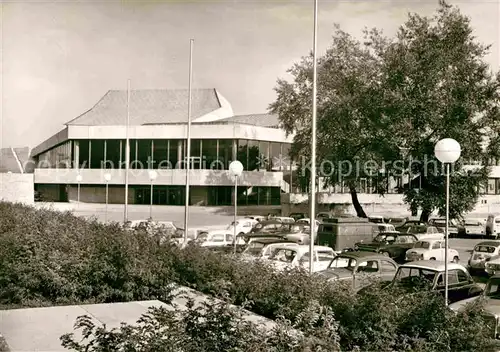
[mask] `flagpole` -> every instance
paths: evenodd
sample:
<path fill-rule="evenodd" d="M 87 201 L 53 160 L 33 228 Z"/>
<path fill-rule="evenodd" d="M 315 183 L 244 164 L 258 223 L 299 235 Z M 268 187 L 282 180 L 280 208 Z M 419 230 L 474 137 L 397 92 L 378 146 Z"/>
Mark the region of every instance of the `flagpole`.
<path fill-rule="evenodd" d="M 188 244 L 187 243 L 188 233 L 189 211 L 189 204 L 190 194 L 189 190 L 190 186 L 189 178 L 191 159 L 191 118 L 192 80 L 193 53 L 194 39 L 190 39 L 189 69 L 188 96 L 187 136 L 186 147 L 186 151 L 187 163 L 185 163 L 186 172 L 185 189 L 185 207 L 184 230 L 184 245 Z"/>
<path fill-rule="evenodd" d="M 131 90 L 130 92 L 131 81 L 132 80 L 128 79 L 127 84 L 127 111 L 126 130 L 126 134 L 125 157 L 125 188 L 124 211 L 124 225 L 128 220 L 128 196 L 129 176 L 130 154 L 130 143 L 129 136 L 130 114 L 130 102 Z"/>
<path fill-rule="evenodd" d="M 312 117 L 311 140 L 311 184 L 309 200 L 310 204 L 310 244 L 309 271 L 311 275 L 313 273 L 314 257 L 315 215 L 316 209 L 315 210 L 316 202 L 316 126 L 317 104 L 317 30 L 318 4 L 318 0 L 314 0 L 314 19 L 313 42 L 313 74 L 312 97 Z"/>

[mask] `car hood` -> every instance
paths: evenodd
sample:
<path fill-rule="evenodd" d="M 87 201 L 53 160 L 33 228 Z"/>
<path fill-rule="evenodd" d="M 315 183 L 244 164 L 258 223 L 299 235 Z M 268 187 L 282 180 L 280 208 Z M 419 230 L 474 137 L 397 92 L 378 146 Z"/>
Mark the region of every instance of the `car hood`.
<path fill-rule="evenodd" d="M 498 299 L 490 298 L 486 297 L 485 300 L 484 310 L 489 313 L 496 316 L 500 316 L 500 299 Z M 458 311 L 464 309 L 467 304 L 475 301 L 481 297 L 484 297 L 482 296 L 476 296 L 478 297 L 473 297 L 468 299 L 462 300 L 449 305 L 449 308 L 455 311 Z"/>
<path fill-rule="evenodd" d="M 373 242 L 367 243 L 359 242 L 355 244 L 355 245 L 360 248 L 364 248 L 377 249 L 382 247 L 385 246 L 385 243 L 381 242 Z"/>
<path fill-rule="evenodd" d="M 338 280 L 349 279 L 353 277 L 353 274 L 351 270 L 340 268 L 336 268 L 338 269 L 327 269 L 319 272 L 319 274 L 330 280 Z"/>

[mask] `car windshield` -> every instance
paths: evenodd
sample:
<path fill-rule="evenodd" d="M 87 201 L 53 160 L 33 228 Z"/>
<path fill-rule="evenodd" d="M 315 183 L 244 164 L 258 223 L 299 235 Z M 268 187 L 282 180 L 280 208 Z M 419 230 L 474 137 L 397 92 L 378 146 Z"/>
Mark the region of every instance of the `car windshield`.
<path fill-rule="evenodd" d="M 433 283 L 435 278 L 438 273 L 432 270 L 414 267 L 400 267 L 397 272 L 394 279 L 395 281 L 404 282 L 408 282 L 413 281 L 417 278 L 424 279 L 428 284 Z"/>
<path fill-rule="evenodd" d="M 353 271 L 355 268 L 357 263 L 356 259 L 349 257 L 340 255 L 336 257 L 330 262 L 329 267 L 331 269 L 335 269 L 340 268 L 347 269 Z"/>
<path fill-rule="evenodd" d="M 482 245 L 477 245 L 474 249 L 475 252 L 488 253 L 494 253 L 496 248 L 492 246 Z"/>
<path fill-rule="evenodd" d="M 380 234 L 376 236 L 373 241 L 375 242 L 379 242 L 382 243 L 386 241 L 387 235 L 388 234 Z"/>
<path fill-rule="evenodd" d="M 485 295 L 488 297 L 497 298 L 495 299 L 500 299 L 500 278 L 493 278 L 492 280 L 491 278 L 485 288 Z"/>
<path fill-rule="evenodd" d="M 278 248 L 273 251 L 273 252 L 269 258 L 269 259 L 282 262 L 291 263 L 294 259 L 296 257 L 297 253 L 295 250 L 291 249 Z"/>
<path fill-rule="evenodd" d="M 300 233 L 302 230 L 303 226 L 297 225 L 284 225 L 281 227 L 281 231 L 285 232 L 294 233 Z"/>
<path fill-rule="evenodd" d="M 203 242 L 207 241 L 209 234 L 207 233 L 201 233 L 197 236 L 196 240 L 200 242 Z"/>
<path fill-rule="evenodd" d="M 419 241 L 414 244 L 413 248 L 418 248 L 429 249 L 430 247 L 430 243 L 425 241 Z"/>

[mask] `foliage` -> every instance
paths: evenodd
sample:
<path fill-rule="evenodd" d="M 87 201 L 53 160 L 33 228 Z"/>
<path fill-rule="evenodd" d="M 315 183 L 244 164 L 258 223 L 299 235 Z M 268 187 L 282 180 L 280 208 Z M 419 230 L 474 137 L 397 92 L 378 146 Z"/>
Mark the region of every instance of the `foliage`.
<path fill-rule="evenodd" d="M 148 320 L 147 327 L 135 330 L 129 327 L 111 331 L 93 326 L 84 345 L 92 342 L 91 351 L 130 350 L 137 344 L 161 351 L 168 347 L 158 347 L 163 338 L 173 342 L 161 345 L 175 346 L 177 342 L 186 348 L 211 351 L 218 341 L 226 341 L 223 349 L 236 350 L 252 346 L 266 350 L 272 345 L 276 351 L 298 351 L 302 348 L 316 351 L 337 348 L 344 350 L 405 351 L 484 350 L 489 340 L 479 307 L 469 312 L 456 315 L 446 308 L 441 297 L 428 292 L 409 295 L 395 289 L 370 288 L 366 294 L 356 294 L 348 283 L 329 283 L 318 275 L 308 275 L 303 269 L 278 272 L 259 262 L 254 263 L 244 262 L 236 255 L 212 252 L 193 244 L 181 249 L 142 231 L 123 230 L 117 225 L 105 225 L 75 217 L 71 214 L 0 202 L 0 302 L 6 308 L 158 299 L 168 304 L 172 303 L 171 290 L 174 282 L 223 299 L 227 303 L 190 309 L 186 315 L 175 316 L 165 311 Z M 243 307 L 255 313 L 280 322 L 280 329 L 266 339 L 241 322 L 225 308 L 228 302 Z M 297 328 L 305 334 L 302 339 L 292 341 L 289 332 Z M 85 349 L 66 341 L 68 347 Z"/>
<path fill-rule="evenodd" d="M 455 174 L 451 187 L 452 196 L 451 203 L 452 213 L 458 216 L 472 209 L 478 198 L 479 188 L 486 180 L 488 172 L 487 163 L 474 172 L 462 168 L 462 164 L 472 160 L 487 161 L 498 153 L 499 82 L 491 73 L 484 60 L 489 48 L 476 41 L 468 18 L 461 14 L 459 10 L 441 1 L 435 16 L 430 18 L 411 13 L 394 38 L 387 38 L 378 29 L 365 30 L 363 42 L 357 40 L 337 27 L 331 45 L 323 56 L 318 59 L 317 150 L 319 173 L 325 170 L 324 164 L 333 165 L 323 175 L 329 185 L 345 183 L 350 189 L 354 206 L 359 216 L 365 215 L 356 197 L 360 178 L 369 178 L 377 193 L 384 195 L 389 177 L 409 176 L 414 180 L 404 186 L 405 200 L 412 210 L 421 209 L 424 220 L 435 210 L 444 211 L 444 179 L 434 155 L 434 145 L 440 138 L 455 138 L 462 146 L 462 162 L 455 165 Z M 288 133 L 295 133 L 292 153 L 305 159 L 300 165 L 304 171 L 310 152 L 311 124 L 312 54 L 293 66 L 288 72 L 293 78 L 291 82 L 279 79 L 276 86 L 277 100 L 269 106 L 272 113 L 276 113 Z M 482 145 L 486 138 L 490 140 L 491 148 L 483 150 Z M 309 173 L 301 172 L 307 179 Z M 429 164 L 437 166 L 429 170 Z"/>
<path fill-rule="evenodd" d="M 339 351 L 339 346 L 336 331 L 337 326 L 330 311 L 317 311 L 317 307 L 313 304 L 304 313 L 300 323 L 314 325 L 320 319 L 326 322 L 323 326 L 314 328 L 315 333 L 321 332 L 322 341 L 299 332 L 287 322 L 278 322 L 273 329 L 266 329 L 254 323 L 243 320 L 241 311 L 235 309 L 223 301 L 217 302 L 213 300 L 196 305 L 193 300 L 188 300 L 187 309 L 179 311 L 173 307 L 149 308 L 148 312 L 142 315 L 135 325 L 122 324 L 119 328 L 109 329 L 104 326 L 97 326 L 89 316 L 80 316 L 75 324 L 75 330 L 81 330 L 83 341 L 76 341 L 72 333 L 63 335 L 61 339 L 63 347 L 79 352 L 130 351 L 146 352 L 150 351 L 159 352 L 163 351 L 174 352 L 223 351 L 268 351 L 272 352 L 303 351 Z"/>

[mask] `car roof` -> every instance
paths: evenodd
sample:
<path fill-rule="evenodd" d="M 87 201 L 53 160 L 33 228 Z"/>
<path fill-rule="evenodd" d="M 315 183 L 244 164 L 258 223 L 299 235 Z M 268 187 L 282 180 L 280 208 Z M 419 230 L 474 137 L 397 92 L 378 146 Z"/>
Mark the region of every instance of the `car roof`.
<path fill-rule="evenodd" d="M 379 258 L 390 259 L 390 258 L 382 254 L 366 251 L 352 251 L 348 252 L 345 252 L 337 256 L 356 258 L 362 258 L 375 257 Z"/>
<path fill-rule="evenodd" d="M 308 252 L 310 248 L 310 246 L 308 245 L 297 245 L 297 247 L 292 248 L 284 246 L 281 248 L 279 246 L 275 248 L 277 249 L 285 249 L 287 250 L 292 249 L 301 252 Z M 317 251 L 332 251 L 334 250 L 330 247 L 324 246 L 314 246 L 314 249 Z"/>
<path fill-rule="evenodd" d="M 293 241 L 283 239 L 275 238 L 260 238 L 255 240 L 251 242 L 253 242 L 266 244 L 279 243 L 296 243 Z"/>
<path fill-rule="evenodd" d="M 477 243 L 474 247 L 482 245 L 483 246 L 491 246 L 496 247 L 500 246 L 500 241 L 485 241 Z"/>
<path fill-rule="evenodd" d="M 400 268 L 411 267 L 436 271 L 444 271 L 445 269 L 445 262 L 443 261 L 429 260 L 420 260 L 418 261 L 410 262 L 400 265 Z M 448 270 L 459 269 L 466 270 L 466 269 L 463 265 L 455 263 L 448 263 Z"/>

